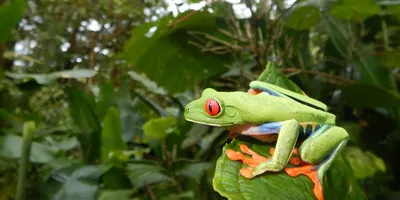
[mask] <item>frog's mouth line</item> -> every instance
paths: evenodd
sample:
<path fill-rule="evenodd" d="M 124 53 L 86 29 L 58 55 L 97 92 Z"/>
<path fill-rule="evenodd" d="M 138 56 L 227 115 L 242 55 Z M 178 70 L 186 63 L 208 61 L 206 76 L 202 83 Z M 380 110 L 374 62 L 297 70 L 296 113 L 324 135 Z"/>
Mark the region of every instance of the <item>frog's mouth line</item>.
<path fill-rule="evenodd" d="M 186 120 L 192 122 L 200 124 L 212 126 L 221 127 L 231 126 L 231 124 L 216 124 L 204 122 L 194 120 L 186 118 Z"/>

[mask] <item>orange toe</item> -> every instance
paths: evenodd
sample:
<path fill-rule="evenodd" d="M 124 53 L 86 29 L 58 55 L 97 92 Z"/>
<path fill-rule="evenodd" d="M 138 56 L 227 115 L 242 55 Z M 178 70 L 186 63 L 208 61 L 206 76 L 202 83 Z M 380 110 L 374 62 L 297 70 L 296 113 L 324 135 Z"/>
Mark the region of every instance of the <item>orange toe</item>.
<path fill-rule="evenodd" d="M 240 174 L 246 178 L 250 179 L 254 177 L 253 173 L 252 172 L 249 168 L 243 168 L 239 170 Z"/>
<path fill-rule="evenodd" d="M 294 148 L 293 150 L 293 154 L 296 155 L 300 154 L 298 152 L 298 148 Z"/>
<path fill-rule="evenodd" d="M 290 158 L 289 163 L 290 161 L 290 164 L 297 166 L 303 163 L 303 162 L 300 157 L 292 157 L 294 158 Z"/>
<path fill-rule="evenodd" d="M 286 173 L 290 176 L 294 177 L 299 175 L 302 174 L 307 176 L 311 179 L 314 184 L 314 188 L 313 191 L 318 200 L 322 200 L 324 199 L 323 194 L 323 189 L 321 183 L 318 178 L 318 171 L 313 169 L 313 165 L 307 165 L 305 166 L 294 168 L 285 168 Z"/>
<path fill-rule="evenodd" d="M 250 152 L 251 151 L 249 147 L 243 144 L 241 144 L 240 147 L 241 151 L 245 153 Z"/>
<path fill-rule="evenodd" d="M 270 150 L 269 151 L 271 155 L 273 155 L 275 150 L 274 148 L 270 148 Z"/>
<path fill-rule="evenodd" d="M 230 149 L 227 149 L 226 152 L 225 152 L 229 159 L 236 161 L 236 160 L 240 160 L 244 157 L 243 156 L 240 152 L 236 152 Z"/>

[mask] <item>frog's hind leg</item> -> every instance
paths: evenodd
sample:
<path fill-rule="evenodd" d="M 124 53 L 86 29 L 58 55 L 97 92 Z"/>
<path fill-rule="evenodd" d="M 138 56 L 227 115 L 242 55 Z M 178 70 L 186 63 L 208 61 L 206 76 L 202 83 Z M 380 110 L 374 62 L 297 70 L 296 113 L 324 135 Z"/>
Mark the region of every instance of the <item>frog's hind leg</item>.
<path fill-rule="evenodd" d="M 308 138 L 302 144 L 299 149 L 299 153 L 302 160 L 309 164 L 296 168 L 286 168 L 285 171 L 291 176 L 297 176 L 301 174 L 306 175 L 314 182 L 314 193 L 319 200 L 323 199 L 322 185 L 323 183 L 323 177 L 338 154 L 338 153 L 346 144 L 349 136 L 347 132 L 342 128 L 328 125 L 324 125 L 316 131 Z"/>

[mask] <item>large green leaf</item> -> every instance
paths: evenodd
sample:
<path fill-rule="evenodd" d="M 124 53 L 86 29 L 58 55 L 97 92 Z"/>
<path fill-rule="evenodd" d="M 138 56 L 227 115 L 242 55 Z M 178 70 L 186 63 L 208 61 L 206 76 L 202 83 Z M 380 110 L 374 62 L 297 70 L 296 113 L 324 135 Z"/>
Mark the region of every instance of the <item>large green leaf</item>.
<path fill-rule="evenodd" d="M 116 105 L 116 96 L 113 85 L 111 84 L 102 84 L 100 87 L 100 91 L 96 104 L 96 113 L 99 119 L 102 120 L 103 120 L 107 112 L 110 107 Z"/>
<path fill-rule="evenodd" d="M 343 98 L 346 102 L 354 107 L 361 108 L 365 108 L 367 107 L 372 108 L 376 107 L 391 108 L 396 108 L 400 107 L 400 96 L 397 92 L 386 89 L 381 87 L 375 86 L 371 84 L 367 84 L 357 83 L 358 84 L 353 84 L 342 88 L 342 92 Z"/>
<path fill-rule="evenodd" d="M 152 184 L 162 182 L 169 181 L 173 180 L 167 175 L 166 174 L 166 170 L 158 164 L 156 163 L 131 163 L 133 164 L 128 164 L 126 170 L 128 176 L 132 184 L 137 187 L 142 187 L 147 184 Z"/>
<path fill-rule="evenodd" d="M 309 29 L 313 27 L 319 22 L 320 16 L 320 11 L 317 3 L 313 0 L 308 0 L 297 4 L 290 10 L 286 20 L 286 25 L 292 28 L 300 30 Z"/>
<path fill-rule="evenodd" d="M 126 189 L 124 190 L 106 190 L 101 192 L 98 200 L 115 200 L 113 199 L 122 200 L 132 200 L 131 195 L 132 197 L 132 193 L 133 195 L 135 191 L 131 190 L 126 190 Z"/>
<path fill-rule="evenodd" d="M 145 134 L 145 139 L 148 141 L 154 139 L 162 139 L 164 138 L 174 130 L 174 127 L 176 123 L 176 118 L 174 117 L 165 117 L 163 118 L 158 118 L 152 119 L 146 122 L 143 126 L 143 130 Z"/>
<path fill-rule="evenodd" d="M 274 63 L 270 62 L 269 62 L 266 67 L 266 68 L 258 78 L 257 80 L 273 84 L 286 89 L 296 92 L 300 94 L 304 94 L 304 92 L 293 82 L 289 79 L 277 69 Z"/>
<path fill-rule="evenodd" d="M 215 20 L 214 16 L 207 12 L 197 12 L 179 23 L 171 24 L 171 21 L 178 20 L 172 17 L 171 15 L 163 18 L 157 22 L 150 23 L 134 28 L 132 33 L 132 37 L 125 46 L 121 56 L 128 61 L 128 63 L 133 65 L 135 71 L 143 73 L 150 79 L 155 81 L 158 85 L 163 87 L 170 93 L 182 92 L 194 86 L 196 82 L 222 72 L 226 70 L 223 66 L 224 60 L 222 56 L 218 56 L 214 54 L 200 51 L 201 50 L 187 43 L 190 38 L 187 31 L 209 31 L 215 29 Z M 186 12 L 179 17 L 186 15 Z"/>
<path fill-rule="evenodd" d="M 196 163 L 191 163 L 186 165 L 180 170 L 176 173 L 193 179 L 198 183 L 200 183 L 200 179 L 201 179 L 204 172 L 212 167 L 212 165 L 211 163 L 203 162 L 200 162 Z"/>
<path fill-rule="evenodd" d="M 42 192 L 47 199 L 58 200 L 68 200 L 70 199 L 79 200 L 96 199 L 97 192 L 99 188 L 98 182 L 101 174 L 102 170 L 101 166 L 96 166 L 75 164 L 70 166 L 62 168 L 52 172 L 52 178 L 42 185 Z"/>
<path fill-rule="evenodd" d="M 85 154 L 85 159 L 90 162 L 92 162 L 100 158 L 100 132 L 101 128 L 99 120 L 95 113 L 95 103 L 93 99 L 84 91 L 79 89 L 70 88 L 68 89 L 69 105 L 70 113 L 75 123 L 82 132 L 79 136 L 79 138 Z"/>
<path fill-rule="evenodd" d="M 350 20 L 361 21 L 368 17 L 373 15 L 379 13 L 380 9 L 380 6 L 375 3 L 375 1 L 369 0 L 340 0 L 331 10 L 331 14 L 336 17 L 341 19 Z"/>
<path fill-rule="evenodd" d="M 343 151 L 345 151 L 345 155 L 351 166 L 354 172 L 354 176 L 359 179 L 363 179 L 365 178 L 374 176 L 378 171 L 385 173 L 386 171 L 386 166 L 383 160 L 371 152 L 368 151 L 364 152 L 359 148 L 353 147 L 348 147 Z"/>
<path fill-rule="evenodd" d="M 22 145 L 23 141 L 22 137 L 17 136 L 13 135 L 2 135 L 4 136 L 0 136 L 0 156 L 1 158 L 12 159 L 18 159 L 21 157 L 22 153 Z M 49 146 L 44 145 L 37 142 L 33 142 L 32 144 L 30 156 L 30 161 L 34 163 L 46 163 L 55 158 L 59 149 L 49 147 Z"/>
<path fill-rule="evenodd" d="M 82 130 L 86 132 L 97 131 L 99 131 L 101 127 L 98 119 L 95 113 L 95 103 L 93 99 L 83 90 L 79 89 L 69 88 L 68 90 L 69 102 L 70 112 L 76 124 Z"/>
<path fill-rule="evenodd" d="M 247 144 L 253 150 L 261 155 L 269 157 L 269 149 L 273 147 L 266 144 L 251 142 L 235 139 L 229 144 L 225 145 L 222 156 L 218 159 L 213 182 L 214 189 L 226 198 L 238 200 L 243 199 L 305 199 L 315 199 L 313 192 L 313 183 L 308 177 L 301 175 L 297 177 L 290 177 L 285 172 L 273 173 L 267 173 L 256 177 L 252 179 L 247 179 L 239 174 L 239 170 L 246 166 L 238 161 L 232 161 L 225 155 L 225 151 L 229 148 L 239 152 L 239 144 Z M 324 182 L 324 193 L 325 199 L 366 199 L 365 195 L 354 178 L 353 173 L 340 154 L 327 173 L 327 177 Z"/>
<path fill-rule="evenodd" d="M 7 40 L 10 37 L 12 29 L 17 25 L 19 21 L 22 17 L 24 13 L 25 1 L 23 0 L 14 0 L 12 1 L 5 1 L 0 7 L 0 19 L 4 19 L 5 20 L 0 20 L 0 44 Z"/>
<path fill-rule="evenodd" d="M 101 134 L 101 156 L 102 162 L 106 162 L 112 152 L 126 150 L 127 148 L 126 144 L 125 144 L 121 138 L 122 128 L 121 122 L 120 115 L 119 111 L 114 107 L 110 107 L 112 108 L 109 108 L 106 116 L 104 120 L 104 122 Z"/>
<path fill-rule="evenodd" d="M 7 72 L 6 75 L 12 78 L 17 79 L 25 79 L 29 80 L 30 79 L 34 79 L 37 83 L 42 84 L 49 84 L 53 83 L 58 79 L 62 78 L 67 79 L 71 79 L 71 78 L 75 79 L 88 78 L 92 77 L 98 73 L 94 70 L 82 69 L 77 69 L 73 70 L 68 70 L 55 72 L 47 74 L 36 74 L 16 73 Z"/>

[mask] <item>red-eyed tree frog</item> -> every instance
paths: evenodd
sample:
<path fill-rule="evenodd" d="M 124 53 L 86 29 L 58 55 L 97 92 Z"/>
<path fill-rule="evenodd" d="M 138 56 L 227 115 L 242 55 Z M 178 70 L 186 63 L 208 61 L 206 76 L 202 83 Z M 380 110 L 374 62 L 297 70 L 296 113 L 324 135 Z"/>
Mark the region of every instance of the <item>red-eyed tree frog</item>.
<path fill-rule="evenodd" d="M 294 177 L 303 174 L 309 176 L 314 183 L 314 193 L 319 200 L 323 199 L 323 192 L 322 185 L 324 175 L 340 150 L 345 146 L 348 140 L 348 133 L 342 128 L 335 125 L 335 115 L 328 113 L 326 105 L 314 99 L 265 82 L 252 81 L 248 92 L 219 92 L 209 88 L 204 90 L 201 97 L 187 104 L 185 108 L 185 117 L 187 121 L 214 126 L 223 127 L 234 133 L 250 136 L 265 142 L 269 142 L 275 138 L 276 142 L 275 148 L 271 150 L 272 157 L 266 158 L 258 154 L 245 145 L 240 145 L 241 153 L 230 149 L 224 152 L 231 160 L 240 160 L 249 166 L 240 170 L 240 174 L 249 179 L 269 171 L 274 172 L 285 170 L 287 174 Z M 305 138 L 297 150 L 295 146 L 299 138 Z M 288 162 L 297 167 L 287 168 Z M 243 155 L 248 154 L 250 158 Z"/>

